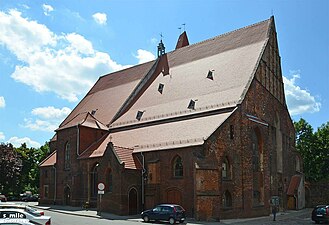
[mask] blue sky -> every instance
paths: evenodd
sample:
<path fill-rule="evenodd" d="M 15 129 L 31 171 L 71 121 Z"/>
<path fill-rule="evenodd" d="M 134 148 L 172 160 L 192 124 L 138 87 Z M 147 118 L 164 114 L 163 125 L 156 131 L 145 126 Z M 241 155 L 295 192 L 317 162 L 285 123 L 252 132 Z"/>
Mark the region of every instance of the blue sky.
<path fill-rule="evenodd" d="M 311 0 L 254 1 L 238 0 L 223 1 L 219 0 L 181 0 L 154 1 L 138 0 L 95 0 L 91 1 L 79 0 L 66 1 L 62 0 L 0 0 L 0 142 L 9 142 L 18 147 L 24 141 L 30 147 L 38 147 L 51 139 L 57 126 L 79 102 L 95 82 L 99 76 L 153 59 L 156 54 L 156 47 L 162 33 L 167 52 L 173 50 L 184 23 L 191 44 L 270 18 L 273 13 L 275 19 L 284 78 L 287 104 L 293 120 L 306 119 L 316 129 L 322 124 L 329 121 L 328 89 L 329 85 L 329 1 Z"/>

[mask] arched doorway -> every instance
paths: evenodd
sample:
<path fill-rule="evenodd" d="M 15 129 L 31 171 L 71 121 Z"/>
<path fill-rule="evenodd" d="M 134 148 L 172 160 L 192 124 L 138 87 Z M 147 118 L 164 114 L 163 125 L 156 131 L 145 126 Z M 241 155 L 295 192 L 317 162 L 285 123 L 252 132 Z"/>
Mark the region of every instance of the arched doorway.
<path fill-rule="evenodd" d="M 71 193 L 70 188 L 69 186 L 66 186 L 64 190 L 64 204 L 66 205 L 70 205 L 70 200 L 71 194 L 70 191 Z"/>
<path fill-rule="evenodd" d="M 182 192 L 179 190 L 175 188 L 171 188 L 173 189 L 169 189 L 167 190 L 166 199 L 166 203 L 170 203 L 175 204 L 182 205 Z"/>
<path fill-rule="evenodd" d="M 137 202 L 137 190 L 135 188 L 131 188 L 128 195 L 129 212 L 129 215 L 136 215 L 137 213 L 137 207 L 138 209 Z"/>

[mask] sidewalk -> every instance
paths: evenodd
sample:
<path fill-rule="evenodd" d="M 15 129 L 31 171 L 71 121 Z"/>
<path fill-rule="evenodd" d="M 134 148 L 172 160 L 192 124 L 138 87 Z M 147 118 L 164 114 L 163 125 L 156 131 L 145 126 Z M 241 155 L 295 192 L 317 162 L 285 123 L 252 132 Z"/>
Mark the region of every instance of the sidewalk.
<path fill-rule="evenodd" d="M 126 220 L 138 222 L 142 221 L 139 214 L 130 216 L 121 216 L 105 212 L 103 212 L 98 216 L 97 209 L 93 208 L 86 210 L 79 207 L 56 205 L 45 206 L 39 205 L 29 205 L 32 207 L 39 208 L 37 209 L 47 210 L 60 213 L 73 215 L 77 216 L 92 217 L 101 219 L 116 220 Z M 230 219 L 222 220 L 219 222 L 214 222 L 196 221 L 192 218 L 187 218 L 187 223 L 191 225 L 198 225 L 202 224 L 207 225 L 230 224 L 248 223 L 253 224 L 252 220 L 253 221 L 271 221 L 272 215 L 267 216 L 252 218 Z M 303 214 L 307 211 L 310 211 L 310 209 L 303 209 L 298 211 L 292 210 L 284 212 L 280 212 L 276 215 L 278 220 L 294 216 Z"/>

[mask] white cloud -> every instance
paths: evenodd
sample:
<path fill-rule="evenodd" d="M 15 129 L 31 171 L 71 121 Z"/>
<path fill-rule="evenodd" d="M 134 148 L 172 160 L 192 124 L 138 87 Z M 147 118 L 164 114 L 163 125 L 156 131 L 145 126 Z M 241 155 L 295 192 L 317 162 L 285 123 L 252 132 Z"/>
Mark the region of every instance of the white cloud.
<path fill-rule="evenodd" d="M 16 65 L 15 70 L 12 75 L 12 78 L 31 87 L 38 92 L 53 92 L 61 98 L 72 102 L 78 101 L 78 97 L 85 94 L 91 87 L 100 75 L 128 67 L 119 64 L 112 60 L 109 54 L 94 50 L 92 44 L 82 36 L 78 34 L 72 33 L 67 34 L 63 33 L 59 35 L 55 34 L 44 25 L 23 17 L 19 11 L 13 9 L 6 13 L 0 11 L 0 43 L 8 48 L 17 58 L 22 64 Z"/>
<path fill-rule="evenodd" d="M 0 141 L 1 141 L 5 140 L 5 136 L 3 132 L 0 132 Z"/>
<path fill-rule="evenodd" d="M 54 10 L 52 6 L 51 5 L 43 4 L 42 7 L 44 11 L 44 15 L 48 16 L 51 14 L 48 14 Z"/>
<path fill-rule="evenodd" d="M 315 97 L 311 95 L 311 93 L 307 90 L 303 89 L 296 84 L 296 79 L 300 79 L 300 72 L 298 71 L 292 71 L 290 72 L 292 77 L 293 78 L 289 79 L 283 76 L 284 87 L 285 89 L 285 94 L 289 111 L 292 116 L 297 115 L 299 115 L 305 113 L 312 113 L 320 111 L 321 105 L 321 103 L 317 101 Z"/>
<path fill-rule="evenodd" d="M 5 100 L 3 96 L 0 96 L 0 108 L 4 108 L 6 104 L 5 105 Z"/>
<path fill-rule="evenodd" d="M 38 130 L 41 131 L 52 132 L 57 129 L 59 125 L 66 117 L 71 111 L 68 107 L 64 107 L 61 109 L 56 108 L 52 106 L 47 106 L 49 107 L 42 107 L 33 109 L 31 113 L 33 117 L 34 118 L 27 118 L 24 120 L 25 124 L 23 126 L 30 129 L 34 131 Z"/>
<path fill-rule="evenodd" d="M 100 24 L 101 25 L 106 25 L 107 21 L 107 15 L 104 13 L 96 13 L 92 15 L 92 16 L 96 23 Z"/>
<path fill-rule="evenodd" d="M 25 137 L 21 138 L 17 137 L 11 137 L 7 142 L 12 144 L 15 147 L 19 147 L 22 145 L 20 144 L 26 143 L 27 147 L 39 148 L 41 146 L 40 143 L 37 142 L 30 139 L 31 138 Z"/>
<path fill-rule="evenodd" d="M 150 52 L 145 50 L 139 49 L 137 51 L 137 56 L 135 56 L 139 61 L 138 60 L 138 64 L 141 64 L 142 63 L 151 61 L 155 59 L 155 55 L 154 55 Z"/>

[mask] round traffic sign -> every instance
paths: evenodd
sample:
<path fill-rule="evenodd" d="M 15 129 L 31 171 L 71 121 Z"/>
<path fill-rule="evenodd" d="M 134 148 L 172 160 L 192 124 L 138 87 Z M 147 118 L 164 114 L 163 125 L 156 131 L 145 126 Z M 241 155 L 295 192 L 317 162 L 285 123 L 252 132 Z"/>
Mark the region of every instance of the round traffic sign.
<path fill-rule="evenodd" d="M 98 182 L 98 190 L 102 191 L 106 188 L 105 187 L 104 183 L 100 182 L 99 184 Z"/>

